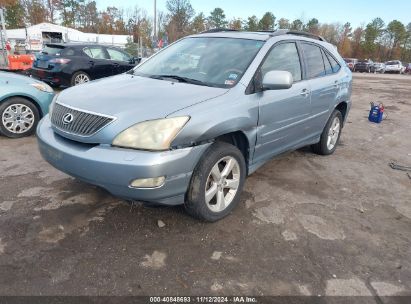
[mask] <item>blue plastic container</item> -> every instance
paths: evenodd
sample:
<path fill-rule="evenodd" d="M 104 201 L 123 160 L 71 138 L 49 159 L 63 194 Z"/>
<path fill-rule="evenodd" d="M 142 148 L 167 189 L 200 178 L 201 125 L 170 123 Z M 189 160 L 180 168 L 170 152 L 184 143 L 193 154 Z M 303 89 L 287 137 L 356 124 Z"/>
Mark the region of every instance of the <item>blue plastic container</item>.
<path fill-rule="evenodd" d="M 369 118 L 368 116 L 369 121 L 376 123 L 380 123 L 383 119 L 384 110 L 384 106 L 382 104 L 378 105 L 376 105 L 373 103 L 371 103 L 371 108 L 369 114 Z"/>

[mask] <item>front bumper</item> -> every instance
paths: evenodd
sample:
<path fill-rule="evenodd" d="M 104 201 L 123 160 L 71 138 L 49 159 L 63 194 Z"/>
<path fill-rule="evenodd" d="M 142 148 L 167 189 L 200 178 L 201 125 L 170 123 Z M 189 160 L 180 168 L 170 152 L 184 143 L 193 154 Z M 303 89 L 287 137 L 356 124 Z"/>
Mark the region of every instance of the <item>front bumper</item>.
<path fill-rule="evenodd" d="M 53 132 L 48 115 L 38 125 L 37 133 L 39 149 L 44 159 L 56 168 L 83 181 L 102 187 L 114 195 L 122 198 L 171 205 L 175 205 L 183 203 L 193 170 L 201 157 L 210 144 L 206 144 L 198 146 L 170 151 L 156 152 L 142 151 L 113 147 L 109 145 L 92 145 L 80 143 L 66 139 Z M 140 178 L 155 178 L 153 177 L 166 176 L 165 182 L 161 187 L 148 189 L 138 189 L 129 187 L 130 181 Z"/>

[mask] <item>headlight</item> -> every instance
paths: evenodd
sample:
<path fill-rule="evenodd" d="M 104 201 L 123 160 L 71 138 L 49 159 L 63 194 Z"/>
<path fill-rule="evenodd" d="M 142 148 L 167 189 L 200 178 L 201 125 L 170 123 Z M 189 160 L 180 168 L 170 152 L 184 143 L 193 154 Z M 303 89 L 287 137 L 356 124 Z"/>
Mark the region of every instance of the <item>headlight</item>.
<path fill-rule="evenodd" d="M 136 124 L 120 133 L 111 143 L 115 146 L 138 149 L 149 150 L 166 150 L 170 148 L 171 143 L 189 119 L 188 115 L 183 117 L 177 117 L 147 121 Z"/>
<path fill-rule="evenodd" d="M 49 93 L 53 93 L 54 92 L 52 88 L 48 85 L 44 83 L 33 83 L 30 85 L 36 88 L 41 91 Z"/>

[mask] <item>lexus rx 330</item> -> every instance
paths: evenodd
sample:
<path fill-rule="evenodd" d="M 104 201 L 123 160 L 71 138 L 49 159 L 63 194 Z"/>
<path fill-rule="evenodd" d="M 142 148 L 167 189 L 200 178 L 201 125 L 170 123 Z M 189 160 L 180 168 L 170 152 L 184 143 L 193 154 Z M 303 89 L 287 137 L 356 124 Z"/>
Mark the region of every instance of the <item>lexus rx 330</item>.
<path fill-rule="evenodd" d="M 213 31 L 183 38 L 148 59 L 130 72 L 68 89 L 60 93 L 53 101 L 49 115 L 42 120 L 38 127 L 38 138 L 41 154 L 53 166 L 81 180 L 104 188 L 115 195 L 126 199 L 171 205 L 183 204 L 191 215 L 207 221 L 216 221 L 229 214 L 239 202 L 245 178 L 278 154 L 310 145 L 317 154 L 331 155 L 337 147 L 343 126 L 350 108 L 352 74 L 333 45 L 316 36 L 305 33 L 281 30 L 276 32 L 255 32 Z"/>

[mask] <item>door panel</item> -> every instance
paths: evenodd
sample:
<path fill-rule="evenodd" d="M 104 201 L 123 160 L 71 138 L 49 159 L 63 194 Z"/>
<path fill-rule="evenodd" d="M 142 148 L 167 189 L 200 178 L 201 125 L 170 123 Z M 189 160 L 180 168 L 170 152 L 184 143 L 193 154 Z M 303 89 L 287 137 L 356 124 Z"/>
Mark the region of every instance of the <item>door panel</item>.
<path fill-rule="evenodd" d="M 340 83 L 338 73 L 340 67 L 330 54 L 330 59 L 323 49 L 316 45 L 307 43 L 302 43 L 302 47 L 306 64 L 307 77 L 310 78 L 309 84 L 311 91 L 311 107 L 312 112 L 310 122 L 311 129 L 313 132 L 312 136 L 317 136 L 321 134 L 336 101 Z"/>
<path fill-rule="evenodd" d="M 276 154 L 281 153 L 298 145 L 306 139 L 310 135 L 310 130 L 308 122 L 310 117 L 311 109 L 310 101 L 311 99 L 309 87 L 307 81 L 300 81 L 287 90 L 279 90 L 267 91 L 260 93 L 259 102 L 259 120 L 257 136 L 257 143 L 254 158 L 256 162 L 262 161 Z"/>
<path fill-rule="evenodd" d="M 134 67 L 135 66 L 130 63 L 131 57 L 127 54 L 119 50 L 112 48 L 107 48 L 107 51 L 110 57 L 110 59 L 112 66 L 112 75 L 116 75 L 127 71 Z"/>
<path fill-rule="evenodd" d="M 83 50 L 88 57 L 89 73 L 92 79 L 97 79 L 109 76 L 112 74 L 111 62 L 108 60 L 109 58 L 106 50 L 102 47 L 96 46 L 88 47 Z"/>
<path fill-rule="evenodd" d="M 283 71 L 288 71 L 293 75 L 294 83 L 290 89 L 282 90 L 267 90 L 262 92 L 256 93 L 259 104 L 259 117 L 256 146 L 254 157 L 254 162 L 264 161 L 274 155 L 285 151 L 301 144 L 307 137 L 310 133 L 308 121 L 311 113 L 311 97 L 309 85 L 307 81 L 302 80 L 302 71 L 300 57 L 296 44 L 293 42 L 286 42 L 275 45 L 269 53 L 256 76 L 262 80 L 266 72 L 278 70 Z"/>

